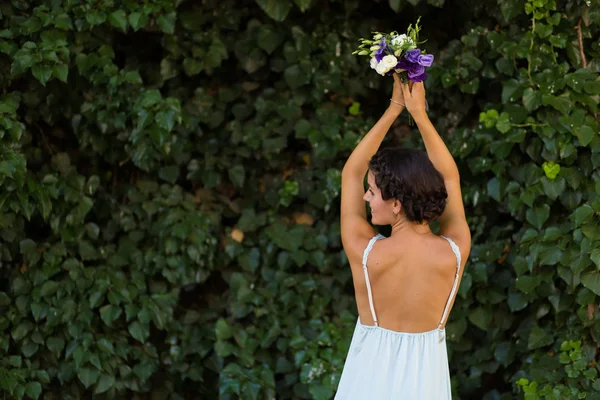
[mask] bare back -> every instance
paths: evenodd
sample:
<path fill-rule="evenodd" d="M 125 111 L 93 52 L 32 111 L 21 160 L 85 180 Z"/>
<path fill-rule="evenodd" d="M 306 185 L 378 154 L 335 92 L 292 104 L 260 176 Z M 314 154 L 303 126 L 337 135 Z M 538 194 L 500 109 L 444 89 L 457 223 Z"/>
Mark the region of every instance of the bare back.
<path fill-rule="evenodd" d="M 449 242 L 445 239 L 431 233 L 425 234 L 412 233 L 401 238 L 393 237 L 376 240 L 368 256 L 367 266 L 374 306 L 379 325 L 383 328 L 399 332 L 408 332 L 413 333 L 430 331 L 438 328 L 458 272 L 458 284 L 462 278 L 463 264 L 457 272 L 457 258 Z M 371 313 L 362 260 L 350 260 L 352 271 L 358 309 L 361 323 L 365 325 L 373 325 L 374 321 Z M 449 306 L 452 306 L 454 299 L 451 299 Z"/>

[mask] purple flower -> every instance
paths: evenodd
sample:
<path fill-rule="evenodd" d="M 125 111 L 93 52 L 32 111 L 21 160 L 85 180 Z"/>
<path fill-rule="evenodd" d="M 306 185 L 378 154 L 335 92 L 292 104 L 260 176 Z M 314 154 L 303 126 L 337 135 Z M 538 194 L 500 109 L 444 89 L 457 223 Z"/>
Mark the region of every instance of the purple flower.
<path fill-rule="evenodd" d="M 404 57 L 412 63 L 417 63 L 425 67 L 428 67 L 432 65 L 434 57 L 430 54 L 426 55 L 421 55 L 421 50 L 417 49 L 413 49 L 407 51 Z"/>
<path fill-rule="evenodd" d="M 420 82 L 424 81 L 427 77 L 427 75 L 425 72 L 421 73 L 422 74 L 412 76 L 412 78 L 410 74 L 408 75 L 409 79 L 413 82 Z"/>
<path fill-rule="evenodd" d="M 402 69 L 407 71 L 409 79 L 413 80 L 413 77 L 420 76 L 425 72 L 425 67 L 417 63 L 410 62 L 406 57 L 401 58 L 396 66 L 397 69 Z"/>
<path fill-rule="evenodd" d="M 410 62 L 411 63 L 418 63 L 419 57 L 421 53 L 422 52 L 418 49 L 413 49 L 411 50 L 407 50 L 404 56 L 404 58 Z"/>
<path fill-rule="evenodd" d="M 377 50 L 375 56 L 377 62 L 380 62 L 385 55 L 386 55 L 386 51 L 388 47 L 384 36 L 379 43 L 380 49 Z"/>
<path fill-rule="evenodd" d="M 414 82 L 420 82 L 426 79 L 427 75 L 425 72 L 425 67 L 429 67 L 433 61 L 433 55 L 421 55 L 421 51 L 419 49 L 407 50 L 403 57 L 399 61 L 395 69 L 402 69 L 406 71 L 409 79 Z"/>

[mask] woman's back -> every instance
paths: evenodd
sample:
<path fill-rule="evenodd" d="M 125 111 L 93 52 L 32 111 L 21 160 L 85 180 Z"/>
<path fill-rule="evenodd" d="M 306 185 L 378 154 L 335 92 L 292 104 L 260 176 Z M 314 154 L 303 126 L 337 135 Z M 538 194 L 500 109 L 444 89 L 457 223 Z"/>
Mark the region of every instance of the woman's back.
<path fill-rule="evenodd" d="M 368 269 L 374 304 L 380 326 L 397 332 L 424 332 L 437 328 L 453 285 L 456 272 L 456 257 L 447 240 L 433 234 L 406 233 L 402 238 L 389 237 L 375 242 L 368 258 Z M 371 315 L 365 279 L 362 269 L 362 260 L 350 260 L 352 269 L 358 271 L 353 276 L 357 305 L 361 323 L 365 325 L 373 325 L 374 321 Z"/>

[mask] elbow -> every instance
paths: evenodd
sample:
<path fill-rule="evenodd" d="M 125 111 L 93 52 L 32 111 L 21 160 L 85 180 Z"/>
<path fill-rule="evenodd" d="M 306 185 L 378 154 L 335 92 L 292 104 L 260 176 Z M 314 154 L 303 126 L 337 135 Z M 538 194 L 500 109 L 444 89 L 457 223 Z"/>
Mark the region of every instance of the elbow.
<path fill-rule="evenodd" d="M 445 181 L 460 182 L 460 175 L 457 167 L 453 168 L 449 168 L 449 169 L 444 171 L 440 171 Z"/>
<path fill-rule="evenodd" d="M 348 163 L 346 163 L 343 168 L 342 171 L 342 177 L 358 177 L 363 178 L 368 168 L 366 169 L 357 167 L 352 165 Z"/>

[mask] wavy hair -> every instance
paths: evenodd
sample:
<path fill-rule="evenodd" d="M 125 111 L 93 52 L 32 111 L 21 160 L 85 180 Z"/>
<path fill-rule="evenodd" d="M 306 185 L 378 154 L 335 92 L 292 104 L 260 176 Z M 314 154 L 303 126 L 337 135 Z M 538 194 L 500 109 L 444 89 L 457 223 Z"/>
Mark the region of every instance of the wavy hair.
<path fill-rule="evenodd" d="M 369 162 L 369 168 L 374 175 L 376 185 L 380 190 L 384 200 L 394 198 L 400 201 L 406 216 L 409 221 L 417 223 L 430 222 L 439 217 L 445 209 L 447 197 L 447 193 L 443 177 L 439 171 L 435 169 L 425 152 L 416 149 L 396 148 L 380 148 Z"/>

